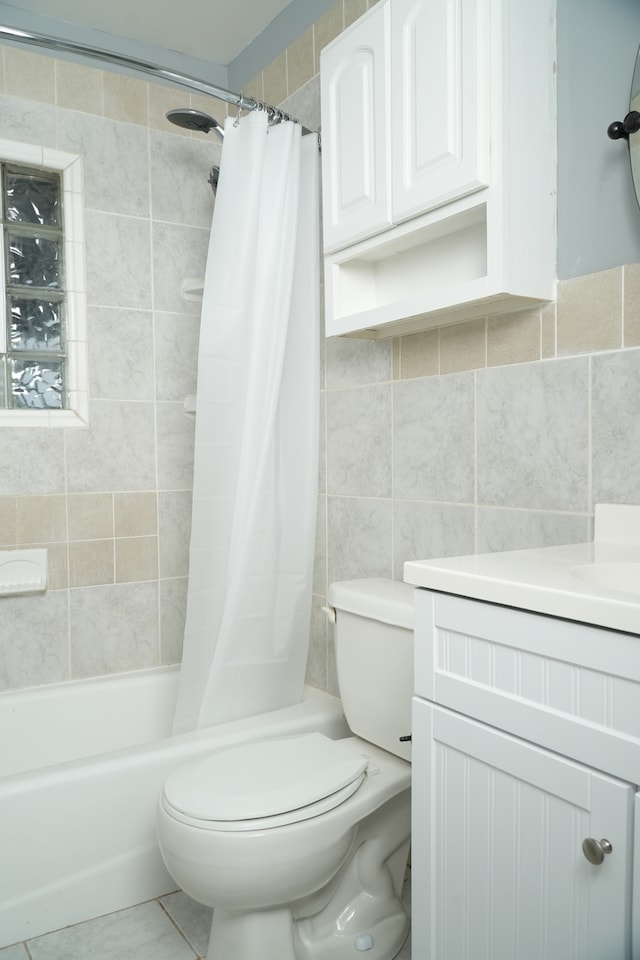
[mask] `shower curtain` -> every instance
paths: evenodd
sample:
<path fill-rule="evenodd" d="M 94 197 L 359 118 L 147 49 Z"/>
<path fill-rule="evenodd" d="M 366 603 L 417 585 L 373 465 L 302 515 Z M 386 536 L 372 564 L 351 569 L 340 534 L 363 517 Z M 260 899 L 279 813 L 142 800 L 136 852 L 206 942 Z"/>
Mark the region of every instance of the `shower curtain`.
<path fill-rule="evenodd" d="M 176 734 L 294 704 L 301 700 L 308 647 L 317 495 L 319 368 L 318 148 L 315 136 L 302 137 L 300 126 L 289 121 L 268 127 L 266 113 L 256 110 L 238 121 L 227 120 L 203 295 L 197 386 L 194 483 L 185 638 L 174 727 Z"/>

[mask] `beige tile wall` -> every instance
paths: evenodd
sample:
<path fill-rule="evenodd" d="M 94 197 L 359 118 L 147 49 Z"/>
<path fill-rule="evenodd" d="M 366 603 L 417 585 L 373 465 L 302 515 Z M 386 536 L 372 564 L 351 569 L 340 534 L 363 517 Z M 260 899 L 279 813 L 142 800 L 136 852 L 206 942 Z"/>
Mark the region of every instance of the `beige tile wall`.
<path fill-rule="evenodd" d="M 49 552 L 49 589 L 55 589 L 158 579 L 158 547 L 157 494 L 149 492 L 0 497 L 0 549 L 47 547 Z"/>
<path fill-rule="evenodd" d="M 174 662 L 180 659 L 185 608 L 194 424 L 182 413 L 182 398 L 196 389 L 198 308 L 184 306 L 178 290 L 183 277 L 202 275 L 212 203 L 205 175 L 219 156 L 219 146 L 204 135 L 185 131 L 166 122 L 165 112 L 184 105 L 202 109 L 222 121 L 227 113 L 226 103 L 137 78 L 56 59 L 21 47 L 0 46 L 0 114 L 4 136 L 80 152 L 85 160 L 91 425 L 88 431 L 64 436 L 40 431 L 5 431 L 0 438 L 0 549 L 46 545 L 49 558 L 49 590 L 45 598 L 0 600 L 0 690 Z M 245 88 L 245 93 L 278 105 L 317 78 L 320 50 L 376 0 L 340 0 Z M 48 642 L 19 627 L 26 617 L 48 625 Z"/>
<path fill-rule="evenodd" d="M 90 309 L 92 429 L 85 438 L 0 435 L 0 546 L 48 545 L 52 586 L 46 598 L 0 600 L 0 689 L 174 662 L 180 659 L 186 590 L 193 426 L 182 414 L 181 399 L 195 384 L 198 316 L 180 307 L 179 279 L 203 268 L 209 197 L 193 172 L 211 163 L 211 141 L 166 124 L 165 111 L 188 104 L 223 119 L 227 106 L 205 97 L 7 47 L 0 49 L 0 90 L 4 135 L 56 145 L 56 129 L 86 129 L 84 144 L 133 143 L 122 133 L 137 128 L 150 161 L 142 189 L 130 197 L 140 208 L 132 218 L 102 195 L 87 211 L 93 248 L 103 245 L 114 222 L 136 244 L 152 233 L 143 300 L 121 298 L 120 285 L 98 275 Z M 635 264 L 558 284 L 557 302 L 539 310 L 472 322 L 380 343 L 340 340 L 323 343 L 322 450 L 309 682 L 336 691 L 332 636 L 322 612 L 330 577 L 370 575 L 376 563 L 384 575 L 399 576 L 406 556 L 530 545 L 588 536 L 591 502 L 583 493 L 593 487 L 614 499 L 633 497 L 637 464 L 630 459 L 619 475 L 607 466 L 638 446 L 628 410 L 613 435 L 606 426 L 633 386 L 640 342 L 640 265 Z M 319 51 L 376 0 L 340 0 L 245 88 L 244 92 L 277 105 L 285 101 L 308 104 L 317 112 Z M 553 451 L 497 469 L 482 437 L 491 435 L 492 398 L 501 397 L 513 447 L 532 416 L 539 443 L 569 444 L 571 464 L 580 461 L 582 432 L 589 429 L 596 452 L 572 504 L 570 470 L 554 478 Z M 462 502 L 452 483 L 444 496 L 394 494 L 412 479 L 409 467 L 425 447 L 424 483 L 442 483 L 442 472 L 429 472 L 429 455 L 442 457 L 448 471 L 464 455 L 477 473 L 475 497 Z M 529 410 L 520 382 L 563 412 L 565 394 L 573 400 L 566 426 Z M 407 423 L 397 418 L 412 395 L 445 406 Z M 359 445 L 368 457 L 366 471 L 355 462 L 348 489 L 334 478 Z M 474 448 L 465 417 L 474 404 L 482 415 Z M 327 429 L 339 412 L 353 420 L 353 429 Z M 120 337 L 135 330 L 137 350 L 122 350 Z M 101 181 L 88 156 L 87 183 Z M 363 431 L 361 419 L 378 410 L 380 415 Z M 561 508 L 552 500 L 558 484 L 564 489 Z M 166 259 L 182 249 L 177 265 Z M 456 482 L 463 490 L 464 470 Z"/>
<path fill-rule="evenodd" d="M 540 308 L 379 342 L 327 340 L 324 353 L 323 428 L 311 646 L 306 680 L 338 693 L 332 631 L 323 612 L 329 582 L 335 578 L 370 576 L 401 577 L 404 559 L 499 550 L 582 540 L 590 537 L 593 505 L 598 499 L 640 503 L 640 422 L 635 414 L 640 398 L 640 321 L 640 265 L 633 264 L 558 283 L 556 302 Z M 364 0 L 350 4 L 336 3 L 307 34 L 255 80 L 255 96 L 296 99 L 296 83 L 307 90 L 318 82 L 319 51 L 366 9 Z M 313 44 L 313 72 L 299 60 L 310 56 Z"/>
<path fill-rule="evenodd" d="M 337 693 L 332 629 L 322 612 L 331 580 L 365 577 L 401 578 L 404 560 L 553 545 L 590 540 L 594 505 L 599 502 L 640 503 L 640 265 L 633 264 L 558 283 L 557 301 L 539 310 L 480 320 L 385 341 L 328 339 L 324 372 L 322 453 L 311 644 L 307 681 Z"/>
<path fill-rule="evenodd" d="M 213 200 L 207 181 L 210 166 L 219 161 L 220 144 L 167 123 L 164 113 L 173 106 L 198 105 L 224 119 L 225 104 L 131 77 L 62 61 L 16 47 L 0 46 L 0 114 L 3 137 L 69 150 L 82 155 L 85 195 L 91 423 L 87 430 L 6 429 L 0 432 L 0 549 L 36 546 L 48 548 L 49 590 L 43 597 L 0 599 L 0 690 L 177 662 L 181 654 L 187 576 L 194 421 L 182 409 L 183 398 L 196 390 L 199 308 L 182 300 L 179 285 L 186 276 L 203 276 Z"/>
<path fill-rule="evenodd" d="M 640 265 L 632 264 L 591 275 L 558 282 L 556 302 L 541 308 L 477 320 L 394 339 L 394 378 L 399 379 L 426 376 L 605 351 L 640 346 Z"/>
<path fill-rule="evenodd" d="M 25 99 L 128 123 L 132 123 L 185 137 L 200 139 L 206 135 L 188 131 L 167 123 L 165 115 L 169 109 L 187 106 L 203 106 L 220 121 L 226 116 L 226 104 L 204 96 L 136 78 L 57 59 L 16 46 L 0 46 L 0 91 L 8 96 Z"/>
<path fill-rule="evenodd" d="M 348 26 L 375 4 L 378 0 L 339 0 L 272 62 L 245 86 L 243 92 L 249 96 L 262 100 L 269 104 L 277 106 L 294 94 L 319 73 L 319 61 L 321 49 L 334 39 Z"/>

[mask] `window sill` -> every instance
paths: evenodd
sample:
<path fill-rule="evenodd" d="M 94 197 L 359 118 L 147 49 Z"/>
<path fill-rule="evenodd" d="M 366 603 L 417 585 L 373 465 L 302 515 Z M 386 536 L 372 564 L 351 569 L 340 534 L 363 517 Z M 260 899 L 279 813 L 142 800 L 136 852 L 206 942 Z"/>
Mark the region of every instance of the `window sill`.
<path fill-rule="evenodd" d="M 85 428 L 89 426 L 88 407 L 88 400 L 77 405 L 75 409 L 67 409 L 63 410 L 31 409 L 8 410 L 0 409 L 0 428 L 78 428 Z"/>

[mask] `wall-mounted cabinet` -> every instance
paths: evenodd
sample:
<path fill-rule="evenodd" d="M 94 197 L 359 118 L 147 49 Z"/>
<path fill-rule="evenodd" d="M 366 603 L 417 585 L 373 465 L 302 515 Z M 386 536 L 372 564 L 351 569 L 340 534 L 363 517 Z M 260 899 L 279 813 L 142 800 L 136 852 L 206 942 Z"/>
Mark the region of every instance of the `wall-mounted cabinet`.
<path fill-rule="evenodd" d="M 553 299 L 555 271 L 555 57 L 554 0 L 518 5 L 502 0 L 382 0 L 323 51 L 321 61 L 323 152 L 323 218 L 326 278 L 326 334 L 384 337 L 512 310 Z"/>

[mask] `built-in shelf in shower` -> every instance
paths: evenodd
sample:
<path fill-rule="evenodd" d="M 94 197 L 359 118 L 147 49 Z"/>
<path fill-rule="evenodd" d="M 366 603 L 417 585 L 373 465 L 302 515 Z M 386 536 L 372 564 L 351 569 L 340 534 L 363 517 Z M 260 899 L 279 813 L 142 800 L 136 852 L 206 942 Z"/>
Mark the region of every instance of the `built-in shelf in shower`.
<path fill-rule="evenodd" d="M 47 549 L 26 549 L 24 550 L 6 550 L 0 551 L 0 597 L 45 592 L 47 588 Z"/>

